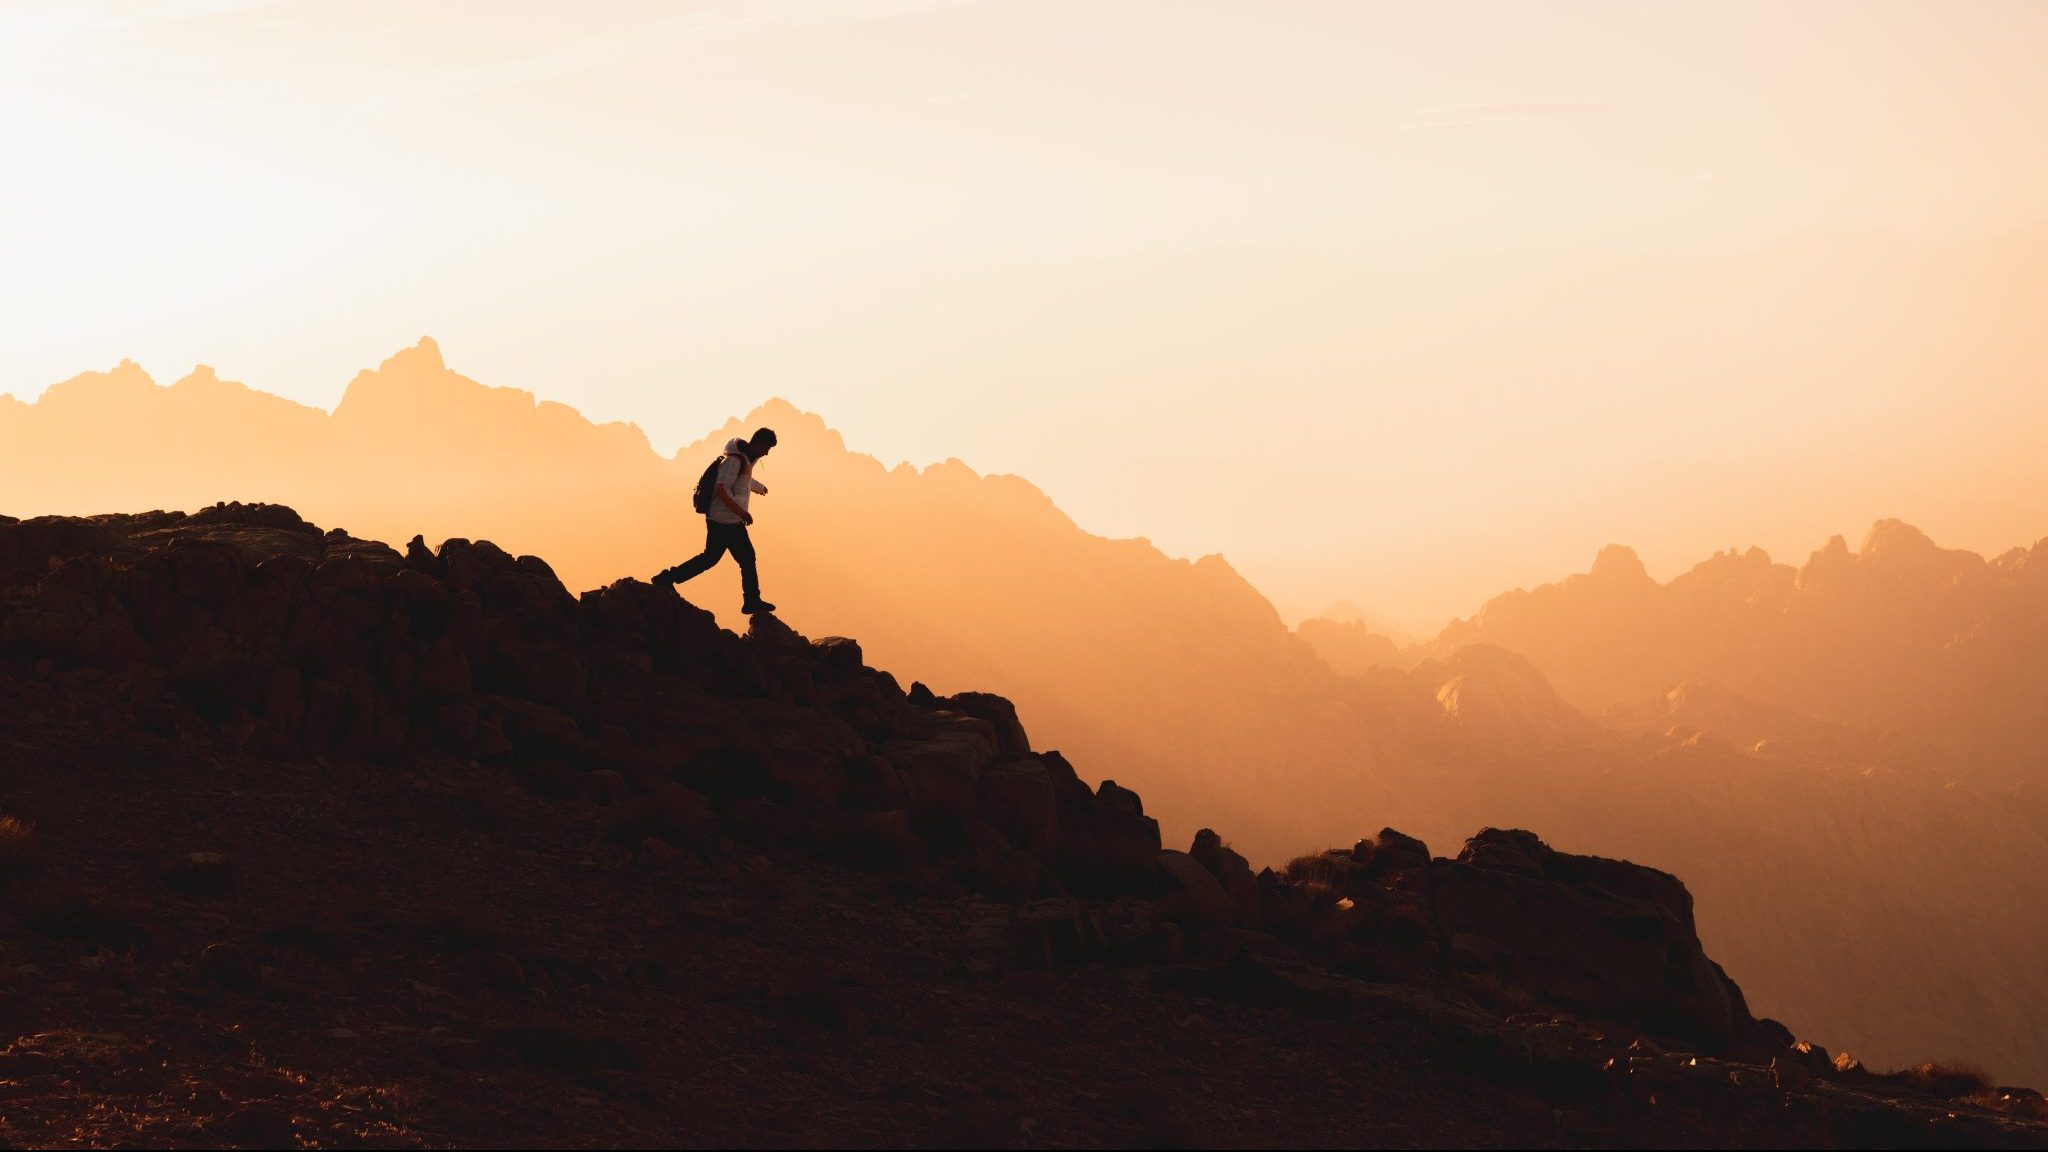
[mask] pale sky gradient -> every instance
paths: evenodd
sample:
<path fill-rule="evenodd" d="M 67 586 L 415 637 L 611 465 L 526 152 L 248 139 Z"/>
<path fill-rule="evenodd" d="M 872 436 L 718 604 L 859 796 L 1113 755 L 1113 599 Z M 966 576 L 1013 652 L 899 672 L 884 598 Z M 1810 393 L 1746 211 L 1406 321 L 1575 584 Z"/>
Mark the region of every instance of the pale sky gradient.
<path fill-rule="evenodd" d="M 1760 544 L 1786 560 L 1883 515 L 1911 519 L 1946 543 L 1993 551 L 2048 535 L 2048 345 L 2037 330 L 2048 299 L 2048 4 L 1421 4 L 822 0 L 698 3 L 318 3 L 307 0 L 0 1 L 0 389 L 28 399 L 52 382 L 132 356 L 166 382 L 200 362 L 254 386 L 330 408 L 354 371 L 431 332 L 460 372 L 640 424 L 665 452 L 774 394 L 821 413 L 861 451 L 922 463 L 950 457 L 1033 479 L 1090 531 L 1147 537 L 1178 556 L 1223 552 L 1291 616 L 1345 597 L 1394 622 L 1426 628 L 1500 590 L 1581 569 L 1604 542 L 1631 542 L 1662 577 L 1720 547 Z"/>

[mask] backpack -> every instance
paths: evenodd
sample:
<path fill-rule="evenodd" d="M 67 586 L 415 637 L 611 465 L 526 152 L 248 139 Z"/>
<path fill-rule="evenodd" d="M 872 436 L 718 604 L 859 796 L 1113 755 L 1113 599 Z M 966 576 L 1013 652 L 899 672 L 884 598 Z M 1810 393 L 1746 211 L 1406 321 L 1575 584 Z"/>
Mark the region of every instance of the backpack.
<path fill-rule="evenodd" d="M 705 470 L 698 481 L 693 494 L 693 507 L 698 514 L 708 514 L 714 500 L 719 470 L 727 458 L 727 454 L 720 454 Z"/>

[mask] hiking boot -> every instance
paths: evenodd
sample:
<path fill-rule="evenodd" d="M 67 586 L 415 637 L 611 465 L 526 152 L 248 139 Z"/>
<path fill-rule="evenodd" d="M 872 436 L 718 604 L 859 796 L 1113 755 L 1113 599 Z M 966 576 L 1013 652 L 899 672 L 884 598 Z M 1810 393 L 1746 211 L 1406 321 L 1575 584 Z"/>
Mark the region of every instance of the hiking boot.
<path fill-rule="evenodd" d="M 749 615 L 774 612 L 776 606 L 764 600 L 756 600 L 743 604 L 742 612 Z"/>
<path fill-rule="evenodd" d="M 673 589 L 677 582 L 672 569 L 665 569 L 650 578 L 650 582 L 655 588 Z"/>

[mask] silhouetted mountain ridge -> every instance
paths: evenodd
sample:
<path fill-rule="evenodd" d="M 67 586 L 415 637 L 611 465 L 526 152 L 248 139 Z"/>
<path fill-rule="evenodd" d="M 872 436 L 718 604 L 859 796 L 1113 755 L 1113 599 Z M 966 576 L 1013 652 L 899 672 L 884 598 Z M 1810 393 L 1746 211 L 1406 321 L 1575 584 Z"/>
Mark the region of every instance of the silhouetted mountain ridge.
<path fill-rule="evenodd" d="M 282 1143 L 355 1097 L 341 1087 L 369 1076 L 433 1096 L 521 1086 L 491 1117 L 513 1135 L 559 1135 L 560 1087 L 579 1082 L 593 1124 L 694 1122 L 762 1061 L 780 1069 L 773 1096 L 829 1059 L 805 1106 L 898 1137 L 923 1122 L 898 1099 L 843 1087 L 881 1056 L 896 1076 L 1033 1051 L 1044 1032 L 1077 1027 L 1065 1008 L 1028 1008 L 962 1045 L 992 987 L 1051 988 L 1115 1018 L 1123 1071 L 1186 1083 L 1189 1006 L 1235 1026 L 1218 1044 L 1241 1071 L 1273 1056 L 1238 1043 L 1280 1028 L 1296 1054 L 1335 1021 L 1341 1062 L 1372 1052 L 1381 1073 L 1463 1085 L 1505 1110 L 1472 1133 L 1522 1143 L 1524 1111 L 1550 1136 L 1572 1108 L 1606 1130 L 1717 1132 L 1718 1139 L 1823 1145 L 1936 1123 L 1953 1143 L 2036 1146 L 2048 1138 L 2027 1097 L 1960 1076 L 1879 1077 L 1752 1015 L 1741 991 L 1701 947 L 1686 886 L 1652 867 L 1556 851 L 1528 831 L 1484 828 L 1448 860 L 1393 829 L 1260 873 L 1210 829 L 1169 851 L 1138 794 L 1109 780 L 1090 788 L 1062 754 L 1036 751 L 1009 701 L 977 691 L 940 696 L 871 667 L 852 638 L 807 639 L 765 613 L 738 636 L 672 593 L 628 578 L 572 597 L 545 561 L 463 538 L 399 549 L 312 526 L 282 506 L 222 505 L 185 513 L 0 521 L 0 706 L 13 721 L 9 745 L 70 766 L 41 778 L 10 757 L 7 795 L 57 830 L 47 848 L 11 822 L 0 880 L 25 915 L 0 920 L 0 945 L 54 967 L 89 939 L 126 944 L 107 997 L 51 984 L 41 1031 L 0 1051 L 0 1067 L 18 1075 L 9 1124 L 40 1133 L 83 1123 L 79 1080 L 148 1142 L 196 1122 L 228 1142 Z M 1094 1095 L 1018 1080 L 1005 1097 L 1050 1108 L 1054 1132 L 1096 1132 L 1120 1122 Z M 1455 665 L 1538 697 L 1548 691 L 1524 661 L 1496 649 L 1471 649 Z M 838 1038 L 800 1065 L 766 1012 L 819 1022 Z M 231 804 L 230 852 L 170 848 Z M 361 1030 L 329 1021 L 388 1018 L 424 1000 L 435 1027 Z M 1442 1104 L 1374 1087 L 1373 1113 L 1424 1116 Z M 443 799 L 496 798 L 467 828 L 433 817 Z M 926 941 L 893 973 L 858 969 L 909 934 Z M 732 969 L 778 972 L 773 993 L 729 995 Z M 910 1005 L 959 998 L 958 1017 L 897 1026 Z M 249 1045 L 293 1054 L 290 1075 L 270 1076 L 244 1057 Z M 177 1093 L 103 1073 L 110 1063 L 179 1078 Z M 754 959 L 719 969 L 697 959 L 736 940 Z M 105 857 L 172 860 L 160 874 L 98 867 Z M 706 1053 L 733 1064 L 711 1092 L 694 1073 Z M 379 1142 L 434 1142 L 424 1133 L 387 1118 Z M 519 934 L 496 918 L 514 910 L 547 928 Z M 119 779 L 105 804 L 75 794 Z M 887 1000 L 886 1030 L 861 1006 Z"/>

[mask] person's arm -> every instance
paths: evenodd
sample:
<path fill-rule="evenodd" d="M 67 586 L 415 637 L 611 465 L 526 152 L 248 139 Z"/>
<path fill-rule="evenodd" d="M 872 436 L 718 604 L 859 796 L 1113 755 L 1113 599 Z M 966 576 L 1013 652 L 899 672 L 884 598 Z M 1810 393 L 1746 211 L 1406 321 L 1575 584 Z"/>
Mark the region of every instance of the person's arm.
<path fill-rule="evenodd" d="M 768 493 L 768 488 L 763 484 L 750 476 L 749 481 L 750 486 L 753 493 L 764 495 Z"/>
<path fill-rule="evenodd" d="M 721 502 L 732 512 L 741 518 L 742 522 L 748 524 L 752 523 L 751 514 L 741 507 L 729 494 L 724 484 L 718 484 L 715 490 L 715 496 Z"/>

